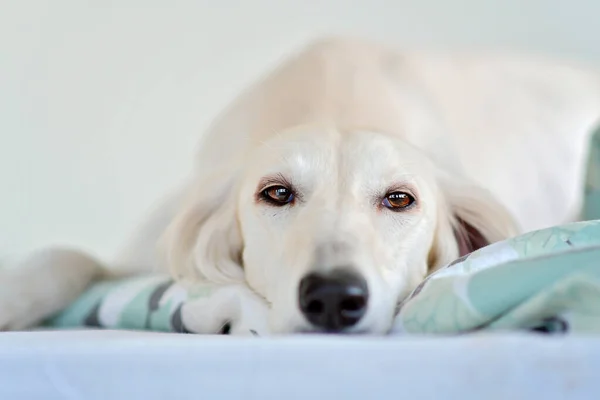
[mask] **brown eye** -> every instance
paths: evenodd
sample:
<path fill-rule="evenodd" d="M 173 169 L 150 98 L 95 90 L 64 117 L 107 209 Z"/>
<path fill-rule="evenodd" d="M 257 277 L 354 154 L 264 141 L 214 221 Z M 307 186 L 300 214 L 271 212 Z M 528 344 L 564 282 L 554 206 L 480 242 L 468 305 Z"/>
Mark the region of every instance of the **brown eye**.
<path fill-rule="evenodd" d="M 293 192 L 289 189 L 283 186 L 273 186 L 263 190 L 261 194 L 264 199 L 275 205 L 282 206 L 290 203 L 294 200 L 294 196 Z"/>
<path fill-rule="evenodd" d="M 405 209 L 413 204 L 415 200 L 412 196 L 407 193 L 401 192 L 394 192 L 388 194 L 382 201 L 382 205 L 391 210 L 396 211 L 400 211 Z"/>

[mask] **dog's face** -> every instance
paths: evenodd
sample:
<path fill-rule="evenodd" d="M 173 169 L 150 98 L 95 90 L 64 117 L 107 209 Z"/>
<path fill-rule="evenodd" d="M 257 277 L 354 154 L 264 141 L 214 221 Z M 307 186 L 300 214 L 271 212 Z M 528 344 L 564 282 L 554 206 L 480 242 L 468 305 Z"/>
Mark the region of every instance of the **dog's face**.
<path fill-rule="evenodd" d="M 453 260 L 471 244 L 480 245 L 506 237 L 512 229 L 512 222 L 502 207 L 478 187 L 465 182 L 401 139 L 373 132 L 342 133 L 335 130 L 312 129 L 304 127 L 281 132 L 251 149 L 236 163 L 224 163 L 213 171 L 205 171 L 199 182 L 193 185 L 189 203 L 176 217 L 167 234 L 170 262 L 176 273 L 224 283 L 243 280 L 270 304 L 270 323 L 272 331 L 280 333 L 305 332 L 384 333 L 391 327 L 397 304 L 433 269 Z"/>
<path fill-rule="evenodd" d="M 389 329 L 397 302 L 424 277 L 428 269 L 428 259 L 433 243 L 440 197 L 431 164 L 417 150 L 398 140 L 378 134 L 366 132 L 342 134 L 332 130 L 327 132 L 298 129 L 283 133 L 264 143 L 251 155 L 238 198 L 238 215 L 244 244 L 243 262 L 247 283 L 272 304 L 271 325 L 275 332 L 317 331 L 382 333 Z"/>

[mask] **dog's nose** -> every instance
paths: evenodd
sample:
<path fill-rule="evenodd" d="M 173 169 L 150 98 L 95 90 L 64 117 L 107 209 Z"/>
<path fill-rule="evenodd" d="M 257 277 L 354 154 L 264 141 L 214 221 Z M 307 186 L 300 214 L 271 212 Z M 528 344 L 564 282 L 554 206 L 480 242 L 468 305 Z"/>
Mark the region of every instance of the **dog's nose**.
<path fill-rule="evenodd" d="M 319 273 L 311 273 L 302 279 L 299 286 L 299 303 L 301 311 L 310 323 L 317 327 L 330 332 L 337 332 L 354 325 L 360 320 L 365 313 L 368 300 L 368 289 L 365 280 L 356 274 L 345 270 L 335 270 L 327 274 Z"/>

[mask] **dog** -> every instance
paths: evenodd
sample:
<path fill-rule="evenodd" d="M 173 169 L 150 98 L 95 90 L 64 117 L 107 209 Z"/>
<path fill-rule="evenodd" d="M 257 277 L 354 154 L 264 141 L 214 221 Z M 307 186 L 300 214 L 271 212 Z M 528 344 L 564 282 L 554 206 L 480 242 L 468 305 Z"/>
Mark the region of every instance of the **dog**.
<path fill-rule="evenodd" d="M 20 267 L 0 272 L 0 329 L 24 330 L 65 307 L 96 279 L 167 269 L 176 279 L 245 284 L 268 305 L 268 328 L 275 334 L 307 333 L 384 334 L 390 330 L 397 305 L 431 272 L 467 253 L 525 230 L 566 221 L 577 206 L 577 177 L 582 175 L 586 136 L 600 111 L 596 76 L 566 66 L 552 67 L 535 62 L 507 61 L 501 58 L 412 54 L 358 39 L 330 38 L 314 42 L 293 55 L 248 90 L 220 115 L 204 137 L 191 179 L 163 203 L 125 246 L 115 261 L 105 265 L 86 254 L 71 249 L 48 249 L 32 254 Z M 537 140 L 544 144 L 544 151 L 532 151 Z"/>

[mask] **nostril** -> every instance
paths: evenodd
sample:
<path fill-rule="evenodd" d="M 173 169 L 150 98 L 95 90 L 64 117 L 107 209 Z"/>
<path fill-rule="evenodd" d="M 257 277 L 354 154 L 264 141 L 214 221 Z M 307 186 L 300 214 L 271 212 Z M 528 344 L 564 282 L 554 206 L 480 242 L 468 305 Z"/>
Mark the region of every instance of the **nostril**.
<path fill-rule="evenodd" d="M 342 312 L 353 312 L 362 311 L 366 304 L 364 297 L 360 296 L 356 296 L 354 297 L 350 297 L 344 300 L 340 304 L 340 308 Z"/>
<path fill-rule="evenodd" d="M 313 300 L 308 303 L 305 309 L 306 313 L 317 314 L 322 313 L 324 309 L 324 306 L 322 302 L 317 300 Z"/>

